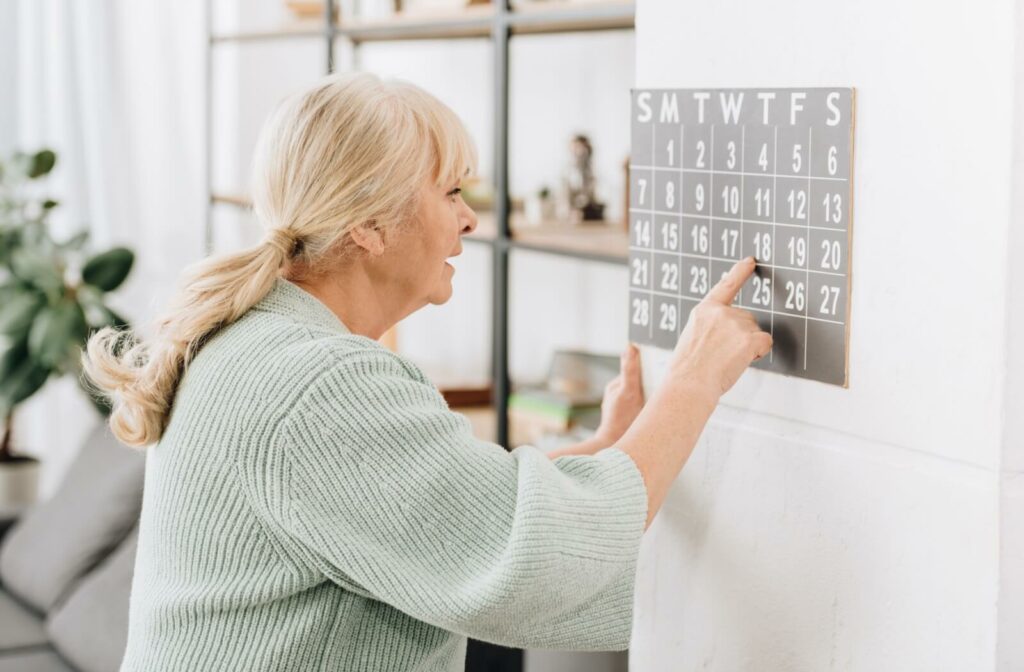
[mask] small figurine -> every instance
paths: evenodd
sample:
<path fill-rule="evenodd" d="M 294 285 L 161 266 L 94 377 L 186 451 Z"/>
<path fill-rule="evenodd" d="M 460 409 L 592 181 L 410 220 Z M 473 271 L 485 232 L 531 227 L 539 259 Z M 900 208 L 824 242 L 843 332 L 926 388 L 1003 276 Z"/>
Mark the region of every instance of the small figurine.
<path fill-rule="evenodd" d="M 588 137 L 579 133 L 573 137 L 570 146 L 572 159 L 563 179 L 563 190 L 568 219 L 575 224 L 585 221 L 598 221 L 603 219 L 605 205 L 596 199 L 596 184 L 592 167 L 593 149 Z"/>

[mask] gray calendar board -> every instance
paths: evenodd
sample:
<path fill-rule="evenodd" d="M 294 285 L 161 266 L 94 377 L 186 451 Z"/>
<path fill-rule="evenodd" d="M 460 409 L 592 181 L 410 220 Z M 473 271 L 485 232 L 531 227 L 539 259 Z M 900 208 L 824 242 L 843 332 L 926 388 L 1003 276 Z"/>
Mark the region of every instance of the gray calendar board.
<path fill-rule="evenodd" d="M 848 386 L 853 137 L 855 92 L 853 88 L 749 89 L 640 89 L 632 91 L 630 181 L 629 331 L 632 342 L 673 349 L 693 307 L 736 261 L 752 254 L 759 261 L 754 274 L 741 290 L 735 304 L 751 312 L 765 331 L 772 333 L 774 345 L 768 356 L 752 364 L 758 368 L 843 386 Z"/>

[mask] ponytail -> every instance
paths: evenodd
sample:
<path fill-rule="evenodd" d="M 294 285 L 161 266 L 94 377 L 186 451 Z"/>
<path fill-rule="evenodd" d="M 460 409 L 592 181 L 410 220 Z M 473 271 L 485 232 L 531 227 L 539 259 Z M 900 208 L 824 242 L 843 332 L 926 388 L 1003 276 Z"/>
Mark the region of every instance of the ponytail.
<path fill-rule="evenodd" d="M 296 239 L 283 229 L 273 229 L 263 243 L 242 252 L 206 259 L 187 269 L 183 287 L 173 299 L 165 316 L 157 321 L 155 336 L 147 342 L 140 341 L 131 331 L 119 331 L 109 327 L 100 330 L 89 339 L 82 359 L 85 376 L 111 403 L 110 427 L 116 437 L 124 444 L 137 447 L 155 443 L 163 434 L 177 388 L 186 368 L 203 344 L 220 329 L 234 322 L 270 292 L 280 269 L 296 250 Z"/>

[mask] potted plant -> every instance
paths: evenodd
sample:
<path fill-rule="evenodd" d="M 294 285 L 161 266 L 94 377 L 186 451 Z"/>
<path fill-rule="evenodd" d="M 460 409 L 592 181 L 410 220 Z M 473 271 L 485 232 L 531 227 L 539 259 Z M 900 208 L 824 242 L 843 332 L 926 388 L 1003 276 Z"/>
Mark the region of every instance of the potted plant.
<path fill-rule="evenodd" d="M 106 305 L 105 294 L 121 285 L 131 270 L 135 254 L 121 246 L 93 255 L 87 251 L 88 233 L 84 231 L 62 242 L 55 241 L 49 231 L 48 216 L 59 203 L 42 195 L 42 179 L 55 167 L 56 155 L 48 149 L 31 154 L 17 153 L 0 163 L 0 423 L 0 511 L 22 507 L 36 498 L 39 464 L 34 458 L 15 454 L 12 436 L 14 414 L 17 406 L 37 392 L 51 378 L 73 373 L 100 413 L 109 411 L 102 399 L 92 394 L 82 381 L 79 362 L 82 347 L 92 332 L 105 326 L 126 327 L 126 321 Z"/>

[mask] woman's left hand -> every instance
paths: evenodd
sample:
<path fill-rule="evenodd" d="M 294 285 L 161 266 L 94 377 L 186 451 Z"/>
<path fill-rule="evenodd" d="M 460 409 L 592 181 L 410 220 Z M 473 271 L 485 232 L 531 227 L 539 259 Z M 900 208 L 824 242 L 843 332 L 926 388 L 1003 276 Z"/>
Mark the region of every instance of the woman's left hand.
<path fill-rule="evenodd" d="M 620 359 L 620 374 L 606 386 L 601 408 L 601 421 L 595 437 L 610 446 L 619 440 L 637 417 L 644 405 L 639 351 L 633 344 L 629 344 Z"/>

